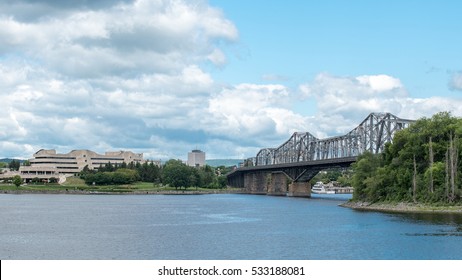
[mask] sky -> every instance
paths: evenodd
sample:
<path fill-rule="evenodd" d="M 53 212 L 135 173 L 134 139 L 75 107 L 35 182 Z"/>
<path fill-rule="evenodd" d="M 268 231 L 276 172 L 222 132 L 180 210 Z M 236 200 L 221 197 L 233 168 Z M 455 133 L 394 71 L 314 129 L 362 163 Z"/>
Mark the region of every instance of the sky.
<path fill-rule="evenodd" d="M 40 149 L 54 149 L 61 153 L 76 149 L 89 149 L 100 153 L 117 150 L 130 150 L 141 153 L 148 159 L 186 159 L 188 151 L 200 149 L 206 152 L 208 159 L 221 158 L 243 159 L 254 156 L 262 148 L 279 146 L 295 132 L 310 132 L 319 138 L 347 134 L 372 112 L 389 112 L 401 118 L 414 119 L 431 116 L 439 111 L 449 111 L 455 116 L 462 116 L 462 1 L 401 1 L 329 0 L 325 1 L 199 0 L 128 0 L 114 1 L 7 0 L 0 3 L 0 157 L 29 158 Z"/>

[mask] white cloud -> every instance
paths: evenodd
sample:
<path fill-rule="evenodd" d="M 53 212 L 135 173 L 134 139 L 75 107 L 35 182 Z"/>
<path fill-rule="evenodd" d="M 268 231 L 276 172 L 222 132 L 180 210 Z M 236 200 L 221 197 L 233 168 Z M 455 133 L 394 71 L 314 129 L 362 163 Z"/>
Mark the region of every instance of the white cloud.
<path fill-rule="evenodd" d="M 300 89 L 304 98 L 313 98 L 316 100 L 318 109 L 320 114 L 325 116 L 338 114 L 346 116 L 356 116 L 354 117 L 367 116 L 370 112 L 377 111 L 386 111 L 395 112 L 401 110 L 401 104 L 400 99 L 407 96 L 407 92 L 398 79 L 386 75 L 372 76 L 365 75 L 357 77 L 339 77 L 324 73 L 317 75 L 312 83 L 301 85 Z"/>
<path fill-rule="evenodd" d="M 337 135 L 341 135 L 356 127 L 370 112 L 389 112 L 403 118 L 413 119 L 417 119 L 424 116 L 430 116 L 441 111 L 450 111 L 456 115 L 462 115 L 462 100 L 441 97 L 419 98 L 411 98 L 408 94 L 406 89 L 399 79 L 386 75 L 364 75 L 357 77 L 344 77 L 336 76 L 325 73 L 322 73 L 317 75 L 311 83 L 301 85 L 299 89 L 303 99 L 315 100 L 316 106 L 317 131 L 318 135 L 332 136 Z"/>
<path fill-rule="evenodd" d="M 381 74 L 383 75 L 367 75 L 356 77 L 356 78 L 359 82 L 361 84 L 369 88 L 373 91 L 378 92 L 383 92 L 403 88 L 403 85 L 402 85 L 400 80 L 396 78 Z"/>
<path fill-rule="evenodd" d="M 214 64 L 218 66 L 222 66 L 226 64 L 227 60 L 226 61 L 226 57 L 223 52 L 219 49 L 215 49 L 208 57 L 209 60 Z"/>
<path fill-rule="evenodd" d="M 452 78 L 449 84 L 450 89 L 455 90 L 461 90 L 462 92 L 462 72 L 458 72 L 458 73 L 453 74 Z"/>
<path fill-rule="evenodd" d="M 0 3 L 0 72 L 0 96 L 2 103 L 0 143 L 16 143 L 15 147 L 4 144 L 2 154 L 11 156 L 18 147 L 57 148 L 64 152 L 68 149 L 82 148 L 95 149 L 101 148 L 132 149 L 152 155 L 162 155 L 161 149 L 170 149 L 178 154 L 184 154 L 193 147 L 191 142 L 205 143 L 209 141 L 204 136 L 209 129 L 201 125 L 202 118 L 206 118 L 208 100 L 215 87 L 215 83 L 209 74 L 198 66 L 209 61 L 221 67 L 227 62 L 221 47 L 223 41 L 232 42 L 237 39 L 238 33 L 232 22 L 226 19 L 220 10 L 210 7 L 205 1 L 155 1 L 145 0 L 117 2 L 107 1 L 100 5 L 82 2 L 66 5 L 56 4 L 51 1 L 23 1 L 8 4 Z M 152 138 L 156 135 L 165 142 L 153 143 Z M 173 143 L 179 144 L 182 148 L 172 148 Z M 164 147 L 158 145 L 172 143 Z"/>
<path fill-rule="evenodd" d="M 42 64 L 51 71 L 74 77 L 87 77 L 121 75 L 133 76 L 142 71 L 161 73 L 169 73 L 208 59 L 217 64 L 222 64 L 226 61 L 222 53 L 213 43 L 220 41 L 235 41 L 238 36 L 237 29 L 219 10 L 209 7 L 204 1 L 161 1 L 139 0 L 132 3 L 121 3 L 103 10 L 77 10 L 58 13 L 53 17 L 45 17 L 33 22 L 20 21 L 12 14 L 0 14 L 0 25 L 4 28 L 0 29 L 0 54 L 15 53 Z"/>
<path fill-rule="evenodd" d="M 213 132 L 217 133 L 226 134 L 235 139 L 252 139 L 257 142 L 264 143 L 285 137 L 295 131 L 305 130 L 307 126 L 306 118 L 291 111 L 289 107 L 291 96 L 288 89 L 284 86 L 275 84 L 264 85 L 248 84 L 241 84 L 234 87 L 224 89 L 218 94 L 211 99 L 209 103 L 208 112 L 212 115 L 212 119 L 208 122 L 208 126 L 213 127 Z"/>

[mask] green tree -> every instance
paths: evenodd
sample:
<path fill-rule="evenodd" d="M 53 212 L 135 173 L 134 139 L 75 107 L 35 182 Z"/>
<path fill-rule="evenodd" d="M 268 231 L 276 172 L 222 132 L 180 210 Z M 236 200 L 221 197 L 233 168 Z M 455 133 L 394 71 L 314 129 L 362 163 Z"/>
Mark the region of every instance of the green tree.
<path fill-rule="evenodd" d="M 17 187 L 19 187 L 22 183 L 22 179 L 19 175 L 15 175 L 12 179 L 13 184 Z"/>
<path fill-rule="evenodd" d="M 58 178 L 54 177 L 52 177 L 49 179 L 49 183 L 58 183 Z"/>
<path fill-rule="evenodd" d="M 136 169 L 138 172 L 140 176 L 141 181 L 149 182 L 153 182 L 160 181 L 161 174 L 160 173 L 160 168 L 152 162 L 147 161 L 142 164 L 138 165 L 136 165 Z"/>
<path fill-rule="evenodd" d="M 192 186 L 191 181 L 193 174 L 193 168 L 190 167 L 178 160 L 169 160 L 165 165 L 163 169 L 163 181 L 164 183 L 176 188 L 176 189 L 181 188 L 185 188 Z"/>
<path fill-rule="evenodd" d="M 12 170 L 18 171 L 20 167 L 20 161 L 18 160 L 13 159 L 8 165 L 8 169 L 9 167 L 11 171 Z"/>
<path fill-rule="evenodd" d="M 358 200 L 369 200 L 371 199 L 370 195 L 375 192 L 374 188 L 377 188 L 376 182 L 374 182 L 373 177 L 376 173 L 376 170 L 380 167 L 382 163 L 380 155 L 374 155 L 370 152 L 366 152 L 358 157 L 357 161 L 352 165 L 354 170 L 354 174 L 351 180 L 351 184 L 354 189 L 353 199 Z"/>
<path fill-rule="evenodd" d="M 366 153 L 358 158 L 357 162 L 353 166 L 354 174 L 352 178 L 352 185 L 355 189 L 354 199 L 370 201 L 410 201 L 427 203 L 440 202 L 460 202 L 461 182 L 460 152 L 462 148 L 462 119 L 453 117 L 448 112 L 441 112 L 429 118 L 423 118 L 418 120 L 408 128 L 397 132 L 391 144 L 386 144 L 383 154 L 374 156 Z"/>

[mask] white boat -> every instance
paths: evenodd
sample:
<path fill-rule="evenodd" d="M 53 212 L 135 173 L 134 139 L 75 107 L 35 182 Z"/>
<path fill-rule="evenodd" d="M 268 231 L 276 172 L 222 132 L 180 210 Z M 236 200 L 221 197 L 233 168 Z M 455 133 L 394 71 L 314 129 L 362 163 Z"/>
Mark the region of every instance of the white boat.
<path fill-rule="evenodd" d="M 319 181 L 311 188 L 311 192 L 317 194 L 335 194 L 335 191 L 331 190 L 326 190 L 326 189 L 323 183 Z"/>

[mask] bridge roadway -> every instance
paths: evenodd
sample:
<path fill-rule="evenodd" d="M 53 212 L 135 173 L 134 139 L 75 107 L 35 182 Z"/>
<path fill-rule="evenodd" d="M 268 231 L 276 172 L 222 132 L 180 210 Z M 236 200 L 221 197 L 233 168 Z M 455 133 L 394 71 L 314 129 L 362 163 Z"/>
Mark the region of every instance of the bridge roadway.
<path fill-rule="evenodd" d="M 357 160 L 357 156 L 352 157 L 348 157 L 289 163 L 255 166 L 251 166 L 238 168 L 227 174 L 228 183 L 231 187 L 242 188 L 248 192 L 254 194 L 285 195 L 292 196 L 311 197 L 311 188 L 309 181 L 321 170 L 332 168 L 343 168 L 348 167 Z"/>

